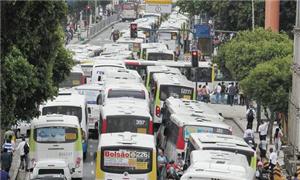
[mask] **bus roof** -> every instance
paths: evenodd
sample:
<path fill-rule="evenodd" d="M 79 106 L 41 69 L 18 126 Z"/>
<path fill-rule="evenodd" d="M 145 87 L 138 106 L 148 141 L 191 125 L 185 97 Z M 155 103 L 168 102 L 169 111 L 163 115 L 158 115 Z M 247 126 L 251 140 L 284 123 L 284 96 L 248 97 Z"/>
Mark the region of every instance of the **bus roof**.
<path fill-rule="evenodd" d="M 77 86 L 74 86 L 73 89 L 78 90 L 99 90 L 99 91 L 103 90 L 103 85 L 102 85 L 98 83 L 93 83 L 89 84 L 85 84 Z"/>
<path fill-rule="evenodd" d="M 149 117 L 151 120 L 151 116 L 150 116 L 148 107 L 142 102 L 139 103 L 138 101 L 134 103 L 127 103 L 125 100 L 125 103 L 121 103 L 121 100 L 120 103 L 109 103 L 105 104 L 102 109 L 103 115 L 104 117 L 109 116 L 117 116 L 121 115 L 128 116 L 138 116 Z M 122 99 L 121 97 L 120 99 Z"/>
<path fill-rule="evenodd" d="M 126 60 L 124 61 L 126 65 L 146 66 L 155 66 L 162 65 L 172 67 L 179 67 L 177 68 L 185 67 L 190 68 L 192 67 L 191 62 L 183 61 L 169 61 L 161 60 L 163 61 L 158 60 L 158 61 L 145 60 L 139 59 L 141 60 Z M 203 63 L 199 61 L 199 66 L 197 66 L 201 68 L 206 67 L 211 67 L 211 63 L 209 62 L 203 62 Z"/>
<path fill-rule="evenodd" d="M 190 116 L 183 114 L 172 114 L 170 117 L 170 118 L 173 122 L 179 126 L 183 127 L 184 126 L 207 126 L 219 128 L 226 129 L 230 129 L 232 128 L 228 125 L 224 123 L 217 120 L 209 119 L 208 119 L 201 117 Z"/>
<path fill-rule="evenodd" d="M 77 93 L 71 92 L 73 93 L 65 93 L 64 95 L 60 95 L 56 97 L 56 98 L 52 100 L 48 100 L 45 104 L 42 105 L 42 107 L 57 106 L 68 106 L 83 107 L 85 104 L 86 100 L 84 95 L 81 95 L 76 92 Z"/>
<path fill-rule="evenodd" d="M 167 49 L 167 48 L 166 44 L 162 43 L 142 43 L 141 45 L 141 49 L 146 48 L 155 48 L 159 47 Z"/>
<path fill-rule="evenodd" d="M 149 73 L 153 72 L 156 73 L 162 72 L 172 74 L 176 74 L 181 75 L 181 73 L 179 69 L 177 68 L 170 67 L 166 66 L 162 66 L 158 65 L 159 66 L 147 66 L 146 72 L 147 71 Z"/>
<path fill-rule="evenodd" d="M 118 133 L 107 133 L 101 134 L 100 138 L 99 139 L 99 145 L 98 149 L 102 148 L 100 147 L 119 146 L 133 146 L 149 148 L 155 149 L 155 143 L 154 136 L 152 135 L 135 133 L 127 132 L 122 132 Z"/>
<path fill-rule="evenodd" d="M 154 82 L 155 80 L 158 85 L 174 85 L 178 86 L 185 87 L 195 88 L 195 84 L 191 81 L 187 80 L 187 78 L 185 76 L 181 75 L 167 74 L 161 73 L 157 73 L 153 75 Z"/>
<path fill-rule="evenodd" d="M 105 81 L 105 83 L 111 83 L 111 81 L 115 82 L 116 81 L 120 82 L 121 81 L 125 81 L 133 83 L 142 83 L 142 79 L 138 73 L 137 71 L 133 70 L 117 69 L 119 70 L 115 71 L 107 72 L 103 77 L 103 81 Z"/>
<path fill-rule="evenodd" d="M 142 43 L 145 41 L 143 39 L 139 38 L 131 39 L 133 38 L 126 37 L 122 37 L 118 39 L 117 42 L 117 43 L 121 43 L 123 44 L 126 43 L 124 44 L 131 43 Z"/>
<path fill-rule="evenodd" d="M 71 72 L 72 73 L 82 73 L 83 75 L 83 73 L 82 69 L 80 65 L 76 65 L 72 67 Z"/>
<path fill-rule="evenodd" d="M 233 135 L 214 134 L 206 133 L 191 133 L 189 138 L 190 138 L 191 143 L 196 147 L 198 147 L 198 149 L 203 148 L 213 148 L 232 149 L 238 150 L 240 149 L 248 151 L 254 152 L 250 146 L 241 138 Z"/>
<path fill-rule="evenodd" d="M 182 179 L 185 179 L 185 177 L 202 178 L 215 178 L 225 180 L 247 180 L 253 178 L 254 172 L 248 166 L 246 157 L 240 154 L 233 153 L 229 152 L 219 151 L 212 151 L 208 150 L 206 151 L 196 150 L 191 153 L 191 165 L 184 174 Z"/>
<path fill-rule="evenodd" d="M 147 54 L 150 53 L 161 53 L 172 54 L 173 56 L 174 52 L 171 50 L 166 49 L 158 47 L 156 48 L 151 48 L 147 49 Z"/>
<path fill-rule="evenodd" d="M 213 119 L 223 121 L 224 119 L 223 117 L 219 115 L 216 111 L 209 107 L 206 103 L 198 101 L 192 100 L 188 100 L 171 97 L 169 97 L 165 102 L 170 112 L 170 113 L 181 114 L 188 114 L 188 115 L 200 118 L 202 117 L 207 119 Z"/>
<path fill-rule="evenodd" d="M 49 115 L 44 115 L 37 117 L 39 118 L 34 118 L 31 122 L 31 126 L 34 127 L 40 127 L 52 125 L 59 126 L 65 126 L 80 127 L 78 119 L 76 116 L 67 115 L 57 114 L 47 114 Z"/>

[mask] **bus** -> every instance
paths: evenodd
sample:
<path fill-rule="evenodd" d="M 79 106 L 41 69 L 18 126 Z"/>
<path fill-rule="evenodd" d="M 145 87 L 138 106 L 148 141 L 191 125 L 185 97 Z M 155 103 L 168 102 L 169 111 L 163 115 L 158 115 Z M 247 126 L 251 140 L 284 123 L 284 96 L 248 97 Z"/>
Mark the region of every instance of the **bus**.
<path fill-rule="evenodd" d="M 153 74 L 156 73 L 154 74 L 158 73 L 173 74 L 181 75 L 181 73 L 179 69 L 178 68 L 174 68 L 166 66 L 147 66 L 146 71 L 145 85 L 148 91 L 150 92 L 150 83 L 153 79 Z"/>
<path fill-rule="evenodd" d="M 59 87 L 62 88 L 68 88 L 79 85 L 87 83 L 86 82 L 86 78 L 85 80 L 84 72 L 82 70 L 80 65 L 77 65 L 73 67 L 72 68 L 69 75 L 64 81 L 59 84 Z"/>
<path fill-rule="evenodd" d="M 108 62 L 110 61 L 106 61 L 100 62 L 94 63 L 92 71 L 92 78 L 91 82 L 94 83 L 98 83 L 102 81 L 105 74 L 113 71 L 117 71 L 121 69 L 126 69 L 126 68 L 123 62 L 119 61 L 114 61 Z"/>
<path fill-rule="evenodd" d="M 29 140 L 30 149 L 29 153 L 30 161 L 29 167 L 34 168 L 39 161 L 52 160 L 58 160 L 56 159 L 64 160 L 68 165 L 72 171 L 72 178 L 83 178 L 83 157 L 81 128 L 77 117 L 73 116 L 57 114 L 52 114 L 50 115 L 41 116 L 37 119 L 33 119 L 31 123 L 31 128 Z"/>
<path fill-rule="evenodd" d="M 126 132 L 118 133 L 101 134 L 97 153 L 96 164 L 96 180 L 119 179 L 136 179 L 153 180 L 157 179 L 157 156 L 155 143 L 153 135 L 142 134 Z"/>
<path fill-rule="evenodd" d="M 82 139 L 83 158 L 85 159 L 87 154 L 88 144 L 88 110 L 86 100 L 84 95 L 79 95 L 76 91 L 72 90 L 60 90 L 60 91 L 58 95 L 55 99 L 51 100 L 48 101 L 40 106 L 40 111 L 42 115 L 53 114 L 73 115 L 77 117 L 82 131 L 83 141 Z"/>
<path fill-rule="evenodd" d="M 135 133 L 153 134 L 153 123 L 152 118 L 149 112 L 149 108 L 144 104 L 146 103 L 135 101 L 137 100 L 126 98 L 128 99 L 120 99 L 116 101 L 106 103 L 101 109 L 100 117 L 99 130 L 100 133 L 110 133 L 128 131 Z"/>
<path fill-rule="evenodd" d="M 121 11 L 122 9 L 121 15 L 120 15 L 123 22 L 127 20 L 135 20 L 137 17 L 137 8 L 134 2 L 126 2 L 121 5 Z"/>
<path fill-rule="evenodd" d="M 97 84 L 86 84 L 84 85 L 72 87 L 80 94 L 83 95 L 85 95 L 87 104 L 88 112 L 88 125 L 89 135 L 90 135 L 95 138 L 98 138 L 98 123 L 100 116 L 100 107 L 97 103 L 97 97 L 102 93 L 103 89 L 103 85 Z"/>
<path fill-rule="evenodd" d="M 168 74 L 158 73 L 153 75 L 153 82 L 150 82 L 150 86 L 151 92 L 150 90 L 151 104 L 151 112 L 153 116 L 154 119 L 154 123 L 156 123 L 156 126 L 160 124 L 162 122 L 161 109 L 163 107 L 164 101 L 168 98 L 172 96 L 174 97 L 187 99 L 190 100 L 195 100 L 195 84 L 192 82 L 186 79 L 186 77 L 182 75 L 178 75 Z"/>
<path fill-rule="evenodd" d="M 196 150 L 190 153 L 190 162 L 189 167 L 184 173 L 181 178 L 181 180 L 200 179 L 207 179 L 230 180 L 250 180 L 254 179 L 255 171 L 249 167 L 246 157 L 240 154 L 237 154 L 233 152 L 229 152 L 210 150 L 202 151 L 204 150 Z M 198 172 L 201 170 L 201 173 Z"/>
<path fill-rule="evenodd" d="M 151 49 L 158 48 L 162 50 L 168 50 L 167 46 L 165 44 L 161 43 L 142 43 L 141 46 L 141 51 L 139 59 L 140 58 L 146 60 L 146 53 L 148 49 Z"/>
<path fill-rule="evenodd" d="M 176 60 L 175 59 L 174 56 L 174 52 L 171 50 L 162 49 L 158 48 L 150 48 L 152 49 L 147 49 L 147 52 L 145 52 L 146 55 L 145 60 L 156 61 L 160 60 L 163 61 L 167 60 L 172 61 Z"/>
<path fill-rule="evenodd" d="M 191 115 L 183 114 L 173 114 L 167 118 L 163 117 L 163 122 L 160 127 L 157 134 L 157 142 L 158 146 L 159 146 L 165 150 L 165 153 L 169 159 L 176 159 L 179 152 L 184 158 L 184 153 L 187 146 L 187 142 L 190 134 L 193 133 L 204 133 L 202 132 L 209 133 L 223 134 L 232 135 L 232 128 L 228 125 L 218 120 L 206 119 L 202 117 L 196 117 Z"/>
<path fill-rule="evenodd" d="M 256 168 L 256 159 L 257 161 L 256 153 L 242 138 L 232 135 L 219 134 L 205 133 L 194 133 L 190 134 L 186 150 L 185 157 L 185 162 L 188 163 L 190 162 L 190 155 L 192 151 L 197 150 L 213 150 L 215 151 L 220 150 L 218 151 L 232 152 L 243 155 L 247 158 L 248 166 L 252 168 L 255 172 Z"/>

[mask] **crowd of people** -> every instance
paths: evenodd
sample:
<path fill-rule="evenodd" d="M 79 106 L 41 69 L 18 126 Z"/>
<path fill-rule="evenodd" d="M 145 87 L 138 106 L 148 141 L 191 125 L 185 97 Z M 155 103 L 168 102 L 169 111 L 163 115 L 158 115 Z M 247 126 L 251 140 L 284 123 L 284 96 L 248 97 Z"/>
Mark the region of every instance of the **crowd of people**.
<path fill-rule="evenodd" d="M 10 179 L 9 173 L 12 165 L 13 160 L 13 156 L 16 151 L 19 151 L 20 158 L 21 162 L 20 166 L 20 170 L 27 171 L 28 171 L 28 159 L 29 149 L 29 145 L 26 141 L 25 137 L 22 137 L 22 141 L 16 147 L 16 139 L 13 131 L 7 131 L 5 134 L 5 139 L 3 144 L 1 148 L 1 180 L 5 180 Z"/>

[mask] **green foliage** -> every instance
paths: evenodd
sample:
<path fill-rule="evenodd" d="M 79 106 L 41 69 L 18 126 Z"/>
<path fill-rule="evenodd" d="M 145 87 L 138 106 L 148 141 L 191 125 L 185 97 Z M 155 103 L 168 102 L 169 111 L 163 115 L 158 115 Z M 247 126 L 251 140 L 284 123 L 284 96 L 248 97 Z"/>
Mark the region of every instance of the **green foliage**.
<path fill-rule="evenodd" d="M 257 67 L 250 71 L 249 75 L 245 79 L 241 81 L 241 85 L 245 93 L 249 95 L 255 100 L 259 100 L 263 106 L 267 107 L 273 112 L 283 112 L 287 113 L 288 107 L 288 95 L 291 88 L 292 78 L 292 74 L 290 70 L 291 65 L 292 61 L 292 56 L 287 56 L 282 58 L 276 58 L 270 61 L 259 64 Z"/>
<path fill-rule="evenodd" d="M 237 80 L 241 80 L 248 76 L 251 69 L 255 68 L 257 64 L 267 61 L 271 60 L 278 57 L 285 57 L 293 53 L 292 42 L 286 34 L 280 34 L 265 30 L 261 28 L 259 28 L 252 31 L 243 31 L 238 33 L 236 37 L 227 43 L 224 44 L 219 48 L 217 58 L 216 56 L 215 62 L 219 64 L 221 68 L 222 66 L 228 69 L 233 77 Z"/>
<path fill-rule="evenodd" d="M 1 106 L 4 107 L 1 112 L 2 124 L 7 126 L 13 123 L 16 118 L 26 119 L 34 116 L 38 114 L 37 105 L 51 97 L 57 93 L 57 86 L 64 78 L 68 74 L 73 63 L 70 53 L 64 48 L 63 43 L 64 33 L 61 24 L 65 19 L 67 10 L 65 2 L 61 1 L 1 1 L 1 51 L 2 57 L 1 61 L 2 69 L 1 90 L 2 94 L 1 99 Z"/>

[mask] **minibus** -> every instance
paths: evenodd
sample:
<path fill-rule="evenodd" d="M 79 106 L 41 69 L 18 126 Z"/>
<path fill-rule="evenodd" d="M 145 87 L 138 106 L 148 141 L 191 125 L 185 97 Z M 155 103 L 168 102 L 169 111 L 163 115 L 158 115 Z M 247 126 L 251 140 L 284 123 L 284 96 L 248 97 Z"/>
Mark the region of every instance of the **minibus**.
<path fill-rule="evenodd" d="M 153 81 L 153 74 L 156 73 L 174 74 L 181 75 L 181 73 L 179 69 L 178 68 L 174 68 L 166 66 L 162 66 L 158 65 L 159 66 L 147 66 L 146 71 L 145 85 L 149 92 L 150 90 L 150 82 Z"/>
<path fill-rule="evenodd" d="M 29 153 L 30 161 L 29 167 L 34 168 L 39 161 L 52 160 L 58 160 L 56 159 L 64 160 L 68 165 L 72 171 L 72 178 L 83 178 L 83 157 L 81 129 L 78 119 L 76 116 L 63 115 L 59 114 L 52 114 L 50 115 L 41 116 L 37 119 L 34 119 L 31 123 L 31 128 L 29 141 L 30 151 Z"/>
<path fill-rule="evenodd" d="M 121 132 L 119 133 L 115 133 L 101 134 L 99 140 L 99 144 L 97 153 L 96 164 L 96 180 L 128 179 L 151 180 L 157 180 L 157 159 L 156 148 L 153 135 L 142 134 L 126 132 Z"/>
<path fill-rule="evenodd" d="M 217 134 L 207 133 L 191 133 L 188 142 L 185 155 L 185 162 L 189 164 L 189 158 L 192 151 L 197 150 L 212 150 L 217 151 L 217 150 L 229 152 L 233 152 L 237 154 L 241 154 L 245 156 L 247 159 L 249 167 L 250 167 L 254 170 L 256 170 L 256 159 L 257 161 L 256 153 L 242 138 L 232 135 Z"/>
<path fill-rule="evenodd" d="M 102 81 L 106 83 L 106 84 L 112 82 L 119 83 L 115 81 L 125 81 L 135 83 L 142 83 L 143 81 L 141 77 L 138 73 L 138 72 L 134 70 L 120 69 L 116 70 L 118 71 L 109 71 L 105 74 L 102 77 Z"/>
<path fill-rule="evenodd" d="M 190 153 L 190 164 L 185 166 L 189 166 L 182 176 L 180 180 L 188 180 L 193 179 L 202 180 L 206 179 L 219 180 L 253 180 L 254 178 L 255 171 L 249 167 L 246 157 L 243 155 L 232 152 L 221 151 L 209 150 L 204 151 L 202 150 L 196 150 Z"/>
<path fill-rule="evenodd" d="M 194 83 L 186 79 L 186 77 L 182 75 L 166 74 L 160 73 L 158 73 L 153 75 L 153 82 L 150 82 L 151 92 L 150 90 L 151 104 L 151 112 L 153 116 L 154 120 L 154 123 L 158 123 L 160 124 L 162 122 L 161 109 L 163 106 L 165 100 L 170 97 L 173 96 L 173 97 L 182 98 L 190 100 L 194 100 L 195 98 L 195 87 Z"/>
<path fill-rule="evenodd" d="M 223 122 L 218 120 L 208 119 L 201 117 L 190 116 L 185 114 L 172 114 L 168 119 L 164 119 L 158 131 L 157 140 L 157 145 L 164 149 L 166 154 L 169 159 L 175 159 L 180 152 L 184 158 L 184 154 L 190 134 L 193 133 L 211 133 L 232 135 L 232 128 L 228 125 Z"/>
<path fill-rule="evenodd" d="M 163 49 L 157 48 L 150 48 L 152 49 L 147 49 L 145 53 L 146 55 L 145 60 L 156 61 L 160 60 L 161 61 L 174 61 L 175 57 L 174 59 L 174 51 L 170 50 Z"/>
<path fill-rule="evenodd" d="M 103 85 L 99 84 L 84 84 L 84 85 L 72 87 L 80 94 L 83 95 L 85 95 L 87 104 L 88 112 L 88 127 L 89 133 L 92 137 L 97 138 L 98 138 L 98 123 L 100 116 L 100 107 L 97 103 L 97 99 L 100 94 L 102 93 L 103 89 Z"/>
<path fill-rule="evenodd" d="M 82 139 L 83 158 L 85 159 L 87 154 L 88 144 L 88 113 L 86 101 L 85 96 L 83 95 L 77 94 L 79 93 L 74 90 L 69 89 L 65 90 L 61 90 L 56 98 L 52 100 L 50 100 L 40 106 L 40 111 L 42 115 L 53 114 L 57 114 L 72 115 L 77 116 L 78 119 L 81 127 L 83 140 Z"/>
<path fill-rule="evenodd" d="M 132 101 L 128 102 L 130 99 L 125 99 L 123 103 L 121 99 L 113 102 L 107 102 L 101 109 L 100 120 L 99 127 L 100 133 L 108 133 L 128 131 L 135 133 L 153 134 L 153 123 L 152 118 L 149 112 L 149 108 L 145 104 L 144 102 Z"/>

